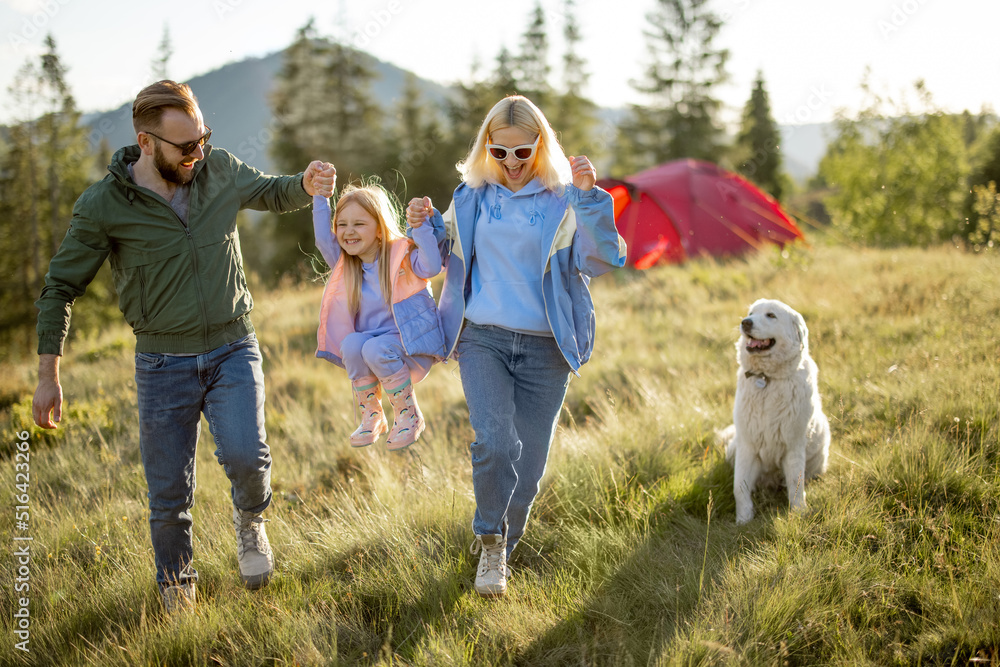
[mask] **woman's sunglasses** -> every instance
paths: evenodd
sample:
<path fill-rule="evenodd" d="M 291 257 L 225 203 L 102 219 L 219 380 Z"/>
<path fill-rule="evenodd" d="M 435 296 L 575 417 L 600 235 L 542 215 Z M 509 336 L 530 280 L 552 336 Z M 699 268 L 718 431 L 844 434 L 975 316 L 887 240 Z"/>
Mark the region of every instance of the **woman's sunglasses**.
<path fill-rule="evenodd" d="M 533 156 L 540 139 L 540 134 L 533 143 L 521 145 L 510 148 L 497 144 L 487 143 L 486 147 L 491 157 L 499 162 L 505 161 L 509 153 L 513 153 L 514 157 L 522 162 L 528 160 Z"/>
<path fill-rule="evenodd" d="M 158 136 L 151 132 L 145 132 L 148 134 L 179 149 L 184 157 L 196 152 L 198 146 L 204 146 L 211 137 L 212 131 L 206 124 L 206 133 L 201 137 L 193 141 L 182 144 L 175 143 Z"/>

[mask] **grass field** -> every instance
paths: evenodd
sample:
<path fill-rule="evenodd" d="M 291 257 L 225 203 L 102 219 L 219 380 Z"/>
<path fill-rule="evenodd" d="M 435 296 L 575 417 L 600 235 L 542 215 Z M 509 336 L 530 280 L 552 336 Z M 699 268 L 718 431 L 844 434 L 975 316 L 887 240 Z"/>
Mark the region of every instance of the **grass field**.
<path fill-rule="evenodd" d="M 267 529 L 278 560 L 276 578 L 263 591 L 247 592 L 239 585 L 228 486 L 206 428 L 199 449 L 195 523 L 198 611 L 175 619 L 164 616 L 155 590 L 135 408 L 131 334 L 123 325 L 71 343 L 61 369 L 67 407 L 60 430 L 47 434 L 29 425 L 36 362 L 3 362 L 0 551 L 0 664 L 161 665 L 914 665 L 1000 664 L 1000 263 L 995 252 L 975 255 L 949 248 L 872 250 L 821 246 L 721 263 L 702 261 L 640 273 L 621 271 L 593 282 L 599 334 L 594 358 L 572 382 L 541 492 L 513 565 L 509 594 L 501 600 L 481 600 L 471 589 L 477 559 L 469 553 L 473 506 L 468 449 L 472 436 L 455 362 L 436 367 L 417 391 L 429 427 L 418 444 L 401 453 L 347 447 L 354 425 L 348 380 L 343 371 L 313 357 L 320 285 L 258 294 L 254 318 L 264 352 L 274 493 Z M 790 514 L 783 492 L 758 494 L 756 518 L 744 528 L 735 526 L 731 471 L 714 443 L 714 431 L 732 421 L 737 324 L 757 297 L 781 298 L 804 314 L 833 436 L 830 471 L 808 487 L 809 511 Z M 30 431 L 30 524 L 26 532 L 15 527 L 15 442 L 23 430 Z M 16 649 L 17 610 L 24 595 L 30 602 L 30 653 Z M 14 592 L 20 566 L 14 553 L 30 535 L 29 592 Z"/>

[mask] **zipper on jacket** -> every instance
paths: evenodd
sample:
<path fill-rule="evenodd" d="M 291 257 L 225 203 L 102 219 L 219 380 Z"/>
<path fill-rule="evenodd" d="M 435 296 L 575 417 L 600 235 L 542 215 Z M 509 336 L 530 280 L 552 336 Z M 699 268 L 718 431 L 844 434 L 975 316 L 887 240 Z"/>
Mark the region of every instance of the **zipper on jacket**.
<path fill-rule="evenodd" d="M 207 352 L 210 348 L 208 322 L 208 314 L 206 305 L 199 271 L 198 256 L 197 248 L 194 241 L 189 226 L 182 221 L 175 211 L 174 214 L 178 221 L 182 224 L 191 248 L 193 269 L 195 277 L 195 282 L 198 294 L 198 299 L 202 317 L 204 347 Z"/>
<path fill-rule="evenodd" d="M 183 229 L 190 246 L 195 282 L 202 319 L 203 344 L 206 351 L 209 349 L 209 338 L 208 315 L 207 308 L 205 302 L 201 279 L 199 273 L 197 248 L 189 227 L 180 217 L 168 203 L 166 207 L 170 212 L 178 223 Z M 130 190 L 139 187 L 129 181 L 126 185 Z M 154 198 L 153 201 L 163 206 L 164 200 L 161 202 Z M 193 189 L 193 181 L 191 186 Z"/>

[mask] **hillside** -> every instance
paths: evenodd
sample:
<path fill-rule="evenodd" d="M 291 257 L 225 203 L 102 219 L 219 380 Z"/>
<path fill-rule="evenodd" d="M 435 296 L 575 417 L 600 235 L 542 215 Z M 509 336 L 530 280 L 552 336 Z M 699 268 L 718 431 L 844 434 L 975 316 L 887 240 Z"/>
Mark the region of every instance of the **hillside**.
<path fill-rule="evenodd" d="M 281 52 L 261 58 L 253 58 L 234 63 L 187 81 L 198 98 L 206 123 L 213 131 L 212 144 L 224 148 L 246 162 L 267 173 L 273 173 L 274 169 L 267 147 L 275 119 L 271 111 L 269 95 L 282 66 Z M 113 149 L 136 141 L 131 122 L 131 104 L 126 104 L 114 110 L 88 114 L 82 120 L 92 128 L 91 143 L 96 147 L 105 136 Z M 396 103 L 402 92 L 407 71 L 365 55 L 377 76 L 370 92 L 383 109 L 389 109 Z M 424 98 L 431 103 L 442 103 L 449 94 L 448 87 L 419 78 L 417 84 Z"/>

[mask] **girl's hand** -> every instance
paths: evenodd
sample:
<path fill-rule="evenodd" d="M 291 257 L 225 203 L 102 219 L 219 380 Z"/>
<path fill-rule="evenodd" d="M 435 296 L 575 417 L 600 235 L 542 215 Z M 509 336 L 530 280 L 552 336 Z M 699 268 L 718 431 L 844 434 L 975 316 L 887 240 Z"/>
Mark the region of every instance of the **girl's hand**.
<path fill-rule="evenodd" d="M 433 209 L 431 201 L 429 197 L 423 197 L 422 199 L 418 198 L 411 199 L 406 210 L 406 218 L 408 226 L 412 228 L 418 228 L 433 214 Z"/>
<path fill-rule="evenodd" d="M 582 191 L 588 191 L 592 189 L 596 183 L 596 171 L 589 159 L 585 156 L 571 156 L 569 158 L 572 169 L 573 181 L 573 185 Z"/>

